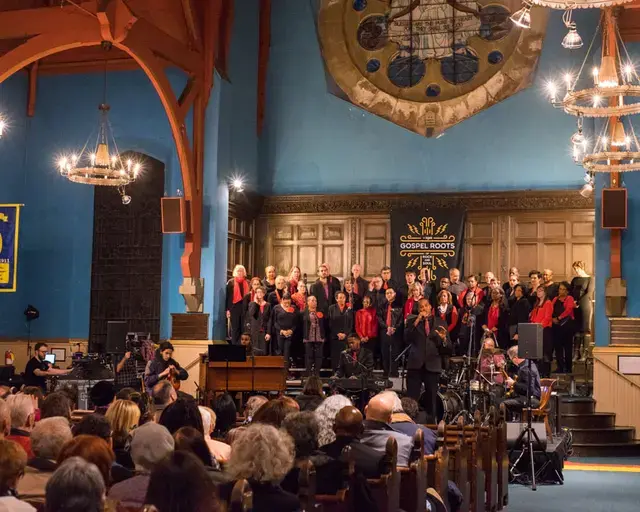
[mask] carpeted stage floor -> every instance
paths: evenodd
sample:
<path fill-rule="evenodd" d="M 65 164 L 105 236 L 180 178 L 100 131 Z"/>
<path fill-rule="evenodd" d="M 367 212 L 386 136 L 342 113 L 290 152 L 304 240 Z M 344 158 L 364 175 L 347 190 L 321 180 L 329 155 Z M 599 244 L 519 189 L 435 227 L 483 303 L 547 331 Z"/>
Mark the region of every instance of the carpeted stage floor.
<path fill-rule="evenodd" d="M 519 485 L 510 485 L 508 512 L 549 512 L 553 511 L 598 512 L 637 512 L 640 508 L 640 460 L 636 458 L 609 459 L 605 458 L 571 458 L 564 468 L 565 485 L 540 485 L 535 493 L 530 488 Z"/>

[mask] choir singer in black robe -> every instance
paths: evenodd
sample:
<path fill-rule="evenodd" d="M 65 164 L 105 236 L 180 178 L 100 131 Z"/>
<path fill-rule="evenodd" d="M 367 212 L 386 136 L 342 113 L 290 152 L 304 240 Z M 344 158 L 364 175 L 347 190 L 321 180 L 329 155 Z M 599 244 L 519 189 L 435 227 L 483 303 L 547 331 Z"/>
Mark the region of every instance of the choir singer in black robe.
<path fill-rule="evenodd" d="M 427 414 L 428 422 L 437 422 L 437 396 L 439 379 L 443 366 L 442 358 L 452 353 L 452 346 L 446 327 L 439 318 L 433 316 L 431 305 L 425 298 L 419 301 L 419 312 L 418 316 L 410 315 L 405 322 L 405 332 L 407 341 L 411 346 L 407 364 L 407 395 L 419 401 L 421 388 L 423 382 L 425 387 L 425 398 L 424 403 Z"/>
<path fill-rule="evenodd" d="M 335 295 L 336 304 L 329 306 L 329 320 L 331 363 L 333 372 L 337 370 L 339 363 L 341 353 L 346 348 L 347 338 L 354 328 L 354 320 L 353 311 L 346 305 L 346 294 L 342 291 L 337 291 Z"/>
<path fill-rule="evenodd" d="M 371 351 L 365 348 L 361 347 L 361 342 L 359 337 L 355 333 L 348 336 L 348 348 L 340 354 L 340 358 L 339 365 L 336 373 L 339 378 L 345 378 L 368 377 L 373 370 L 374 363 L 373 359 L 373 355 Z"/>

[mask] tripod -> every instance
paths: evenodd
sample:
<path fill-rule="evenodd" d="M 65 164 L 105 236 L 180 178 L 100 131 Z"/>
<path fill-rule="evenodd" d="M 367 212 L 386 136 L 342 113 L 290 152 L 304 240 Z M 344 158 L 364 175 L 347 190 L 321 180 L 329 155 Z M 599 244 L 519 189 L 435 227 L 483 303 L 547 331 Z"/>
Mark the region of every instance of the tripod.
<path fill-rule="evenodd" d="M 537 491 L 536 478 L 536 474 L 534 456 L 533 437 L 541 448 L 542 444 L 536 432 L 532 426 L 531 386 L 531 359 L 527 359 L 527 363 L 529 372 L 529 376 L 527 386 L 527 405 L 525 410 L 527 411 L 527 424 L 518 437 L 509 453 L 509 460 L 511 460 L 511 456 L 519 446 L 523 446 L 520 454 L 509 470 L 511 474 L 516 480 L 515 469 L 520 460 L 525 456 L 529 458 L 530 466 L 531 490 Z M 546 450 L 541 450 L 546 460 L 544 467 L 548 464 L 551 464 L 551 460 Z M 563 480 L 556 470 L 556 473 L 561 483 Z M 525 435 L 528 437 L 526 443 L 523 442 Z"/>

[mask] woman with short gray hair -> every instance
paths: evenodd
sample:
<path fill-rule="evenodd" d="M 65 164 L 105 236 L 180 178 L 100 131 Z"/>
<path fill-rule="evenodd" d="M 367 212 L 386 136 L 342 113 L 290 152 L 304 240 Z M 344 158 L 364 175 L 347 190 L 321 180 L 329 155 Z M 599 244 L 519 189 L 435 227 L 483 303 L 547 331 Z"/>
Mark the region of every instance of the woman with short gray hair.
<path fill-rule="evenodd" d="M 320 447 L 324 446 L 333 442 L 336 438 L 333 428 L 337 413 L 344 407 L 353 405 L 350 399 L 343 395 L 331 395 L 321 403 L 315 411 L 315 414 L 318 421 L 319 427 L 318 443 Z"/>
<path fill-rule="evenodd" d="M 49 480 L 46 486 L 46 503 L 45 508 L 46 512 L 102 512 L 104 508 L 105 484 L 101 474 L 96 466 L 79 457 L 71 457 L 63 462 Z"/>

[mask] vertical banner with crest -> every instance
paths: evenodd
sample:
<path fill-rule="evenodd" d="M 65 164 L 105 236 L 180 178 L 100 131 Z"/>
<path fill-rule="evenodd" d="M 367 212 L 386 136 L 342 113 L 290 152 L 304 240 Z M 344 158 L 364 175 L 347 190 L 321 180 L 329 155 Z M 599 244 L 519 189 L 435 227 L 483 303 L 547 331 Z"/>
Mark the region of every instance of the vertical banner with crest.
<path fill-rule="evenodd" d="M 20 214 L 20 209 L 21 205 L 11 204 L 13 205 L 0 205 L 0 292 L 15 292 L 17 288 L 17 271 L 18 241 Z"/>
<path fill-rule="evenodd" d="M 423 269 L 427 279 L 436 284 L 441 277 L 447 276 L 451 268 L 459 268 L 463 276 L 463 248 L 465 217 L 465 212 L 457 209 L 429 209 L 422 211 L 415 209 L 393 209 L 391 213 L 391 266 L 394 278 L 398 283 L 403 283 L 405 271 L 409 269 L 415 270 L 418 276 Z"/>

